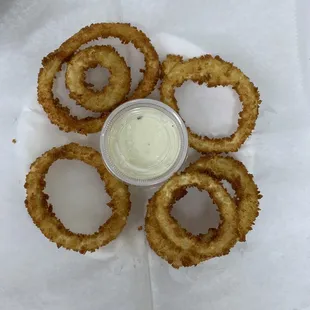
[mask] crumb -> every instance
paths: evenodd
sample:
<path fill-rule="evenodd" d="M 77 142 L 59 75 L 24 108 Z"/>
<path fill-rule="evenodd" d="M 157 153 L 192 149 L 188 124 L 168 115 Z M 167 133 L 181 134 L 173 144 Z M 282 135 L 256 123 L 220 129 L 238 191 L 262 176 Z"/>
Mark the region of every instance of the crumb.
<path fill-rule="evenodd" d="M 141 120 L 143 116 L 139 116 L 138 115 L 137 120 Z"/>
<path fill-rule="evenodd" d="M 15 144 L 17 143 L 17 140 L 16 139 L 12 139 L 12 143 Z"/>
<path fill-rule="evenodd" d="M 142 68 L 138 71 L 141 73 L 145 73 L 145 69 L 142 69 Z"/>
<path fill-rule="evenodd" d="M 144 227 L 140 226 L 138 227 L 138 231 L 141 231 L 143 228 Z"/>

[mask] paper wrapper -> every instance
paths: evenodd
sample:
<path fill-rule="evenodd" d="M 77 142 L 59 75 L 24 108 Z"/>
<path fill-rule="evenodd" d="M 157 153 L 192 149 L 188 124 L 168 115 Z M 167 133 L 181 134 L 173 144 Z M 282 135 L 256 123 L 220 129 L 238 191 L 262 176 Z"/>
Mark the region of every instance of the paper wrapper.
<path fill-rule="evenodd" d="M 18 144 L 2 147 L 0 236 L 0 301 L 3 309 L 168 309 L 255 309 L 310 309 L 309 227 L 310 209 L 308 170 L 309 128 L 309 107 L 304 98 L 303 77 L 300 65 L 294 1 L 253 0 L 249 1 L 134 1 L 20 1 L 0 2 L 0 77 L 2 108 L 1 124 L 4 145 L 16 137 Z M 73 141 L 99 149 L 99 134 L 84 136 L 59 131 L 57 127 L 51 124 L 37 102 L 36 93 L 37 75 L 42 57 L 58 47 L 63 41 L 89 23 L 107 21 L 130 22 L 142 29 L 151 39 L 162 60 L 170 53 L 182 55 L 186 58 L 211 53 L 235 64 L 251 79 L 260 90 L 262 102 L 255 132 L 238 153 L 231 154 L 242 161 L 254 176 L 264 197 L 261 201 L 261 211 L 253 231 L 248 234 L 247 243 L 238 243 L 228 256 L 213 259 L 196 267 L 175 270 L 151 251 L 145 239 L 144 231 L 138 231 L 138 226 L 143 225 L 147 200 L 155 190 L 132 189 L 132 209 L 127 226 L 116 240 L 92 254 L 82 255 L 62 249 L 47 240 L 33 224 L 24 207 L 24 178 L 31 162 L 46 150 Z M 47 191 L 56 214 L 73 232 L 93 233 L 109 216 L 111 212 L 105 204 L 109 199 L 95 170 L 77 161 L 59 161 L 54 164 L 47 175 Z M 215 136 L 224 136 L 234 131 L 241 106 L 235 93 L 229 88 L 210 89 L 186 81 L 176 92 L 182 116 L 194 131 Z M 192 190 L 172 210 L 183 226 L 196 233 L 205 232 L 218 223 L 218 215 L 207 194 Z M 91 44 L 111 44 L 124 56 L 132 71 L 134 89 L 141 77 L 139 71 L 144 65 L 142 56 L 130 45 L 125 47 L 116 39 L 106 39 Z M 73 114 L 83 116 L 90 114 L 70 100 L 64 85 L 64 70 L 57 76 L 54 92 L 62 104 L 70 107 Z M 107 80 L 107 75 L 102 70 L 96 69 L 88 74 L 90 81 Z M 200 156 L 191 150 L 189 162 Z M 157 89 L 149 98 L 159 99 Z"/>

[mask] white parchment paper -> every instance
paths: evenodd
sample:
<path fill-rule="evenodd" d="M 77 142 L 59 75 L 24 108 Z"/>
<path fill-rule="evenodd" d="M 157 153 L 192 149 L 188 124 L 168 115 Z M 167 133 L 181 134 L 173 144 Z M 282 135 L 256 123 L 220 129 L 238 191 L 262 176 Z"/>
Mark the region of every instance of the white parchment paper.
<path fill-rule="evenodd" d="M 304 96 L 304 80 L 301 68 L 295 1 L 238 0 L 146 1 L 129 0 L 53 1 L 0 1 L 0 79 L 1 125 L 0 180 L 0 293 L 1 309 L 159 309 L 214 309 L 293 310 L 310 309 L 310 249 L 309 168 L 308 153 L 310 142 L 309 105 Z M 162 59 L 169 53 L 181 54 L 186 58 L 208 53 L 217 54 L 241 68 L 259 88 L 263 102 L 255 132 L 238 153 L 232 155 L 241 160 L 254 175 L 264 197 L 261 201 L 261 212 L 253 231 L 249 233 L 246 243 L 237 244 L 228 256 L 211 260 L 194 268 L 173 269 L 149 249 L 143 231 L 138 231 L 138 226 L 143 225 L 146 202 L 155 190 L 132 189 L 132 210 L 126 228 L 114 242 L 92 254 L 83 255 L 60 249 L 47 240 L 33 224 L 24 207 L 24 177 L 34 159 L 48 149 L 73 141 L 99 149 L 98 135 L 85 136 L 63 133 L 50 123 L 36 99 L 36 83 L 42 57 L 58 47 L 63 41 L 87 24 L 108 21 L 131 22 L 146 32 Z M 53 165 L 47 176 L 47 189 L 56 214 L 71 231 L 92 233 L 110 216 L 110 210 L 105 205 L 109 199 L 96 172 L 91 168 L 76 161 L 59 161 Z M 230 88 L 209 89 L 187 81 L 176 93 L 182 116 L 195 131 L 215 136 L 224 136 L 236 130 L 238 113 L 241 107 L 237 97 Z M 218 215 L 207 194 L 193 190 L 173 208 L 173 213 L 185 227 L 196 233 L 204 232 L 218 223 Z M 123 46 L 117 39 L 106 39 L 91 44 L 112 44 L 123 55 L 131 68 L 134 88 L 141 77 L 139 70 L 144 65 L 142 55 L 131 46 Z M 55 80 L 54 94 L 77 116 L 90 115 L 70 99 L 64 85 L 64 67 Z M 96 84 L 108 81 L 105 70 L 96 69 L 89 72 L 88 79 Z M 189 162 L 200 156 L 192 150 Z M 149 97 L 158 99 L 158 90 Z M 13 138 L 18 139 L 16 144 L 10 143 Z"/>

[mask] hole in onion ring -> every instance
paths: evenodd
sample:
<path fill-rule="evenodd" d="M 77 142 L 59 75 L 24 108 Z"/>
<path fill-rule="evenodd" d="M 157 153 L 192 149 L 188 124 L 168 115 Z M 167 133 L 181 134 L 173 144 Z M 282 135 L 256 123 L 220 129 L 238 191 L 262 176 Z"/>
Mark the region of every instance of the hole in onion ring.
<path fill-rule="evenodd" d="M 86 77 L 85 81 L 88 85 L 89 88 L 96 92 L 97 92 L 101 91 L 104 87 L 104 86 L 108 85 L 109 81 L 110 74 L 108 69 L 104 68 L 99 65 L 94 68 L 89 68 L 85 73 Z"/>
<path fill-rule="evenodd" d="M 203 84 L 199 85 L 191 81 L 186 81 L 181 87 L 177 88 L 175 93 L 181 115 L 185 122 L 192 130 L 194 132 L 210 138 L 220 138 L 229 136 L 237 130 L 238 124 L 239 112 L 243 109 L 237 93 L 229 86 L 225 87 L 220 86 L 215 88 L 210 88 Z"/>
<path fill-rule="evenodd" d="M 220 220 L 219 213 L 216 205 L 212 201 L 207 191 L 200 192 L 197 188 L 191 188 L 187 190 L 188 192 L 184 197 L 176 202 L 172 208 L 171 215 L 178 221 L 181 226 L 195 235 L 207 233 L 209 228 L 217 228 L 219 224 Z"/>
<path fill-rule="evenodd" d="M 53 206 L 53 210 L 57 216 L 66 227 L 75 233 L 81 233 L 90 234 L 96 232 L 99 226 L 108 220 L 112 213 L 111 209 L 106 205 L 111 199 L 103 190 L 103 184 L 96 169 L 77 160 L 58 160 L 50 168 L 46 176 L 46 187 L 45 192 L 50 196 L 49 201 Z"/>
<path fill-rule="evenodd" d="M 233 188 L 232 189 L 232 185 L 229 182 L 225 180 L 222 180 L 220 181 L 223 186 L 227 191 L 232 198 L 234 198 L 236 194 Z"/>

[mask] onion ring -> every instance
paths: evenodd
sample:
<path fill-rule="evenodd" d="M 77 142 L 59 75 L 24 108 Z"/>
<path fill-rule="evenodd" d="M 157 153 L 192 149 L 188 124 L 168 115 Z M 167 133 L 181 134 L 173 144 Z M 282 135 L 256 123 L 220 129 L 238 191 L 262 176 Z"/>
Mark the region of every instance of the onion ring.
<path fill-rule="evenodd" d="M 199 84 L 206 83 L 208 87 L 226 86 L 230 85 L 238 94 L 243 106 L 243 110 L 239 113 L 238 128 L 230 137 L 218 138 L 209 138 L 206 136 L 200 136 L 194 133 L 187 126 L 190 146 L 202 153 L 215 152 L 219 153 L 224 152 L 236 152 L 250 135 L 254 128 L 258 113 L 259 104 L 261 103 L 258 90 L 249 79 L 241 70 L 236 67 L 231 63 L 224 61 L 218 56 L 205 55 L 198 58 L 194 58 L 184 61 L 181 56 L 172 55 L 168 55 L 162 65 L 163 75 L 163 79 L 160 90 L 161 94 L 161 100 L 179 113 L 179 110 L 175 96 L 175 88 L 181 86 L 186 80 L 191 80 Z"/>
<path fill-rule="evenodd" d="M 84 44 L 88 42 L 99 38 L 116 37 L 126 44 L 131 43 L 144 54 L 146 66 L 145 64 L 144 76 L 133 93 L 127 100 L 145 97 L 152 92 L 156 85 L 159 78 L 159 62 L 158 55 L 145 34 L 141 31 L 129 24 L 115 23 L 97 23 L 83 28 L 77 33 L 64 42 L 58 49 L 43 58 L 42 63 L 43 67 L 40 70 L 38 78 L 38 101 L 42 106 L 52 123 L 56 125 L 62 130 L 68 132 L 77 132 L 85 135 L 100 131 L 107 116 L 104 112 L 100 117 L 96 118 L 89 117 L 81 119 L 71 115 L 69 109 L 60 105 L 58 99 L 54 98 L 52 90 L 54 78 L 57 72 L 60 71 L 63 63 L 71 59 L 74 53 Z"/>
<path fill-rule="evenodd" d="M 173 176 L 160 188 L 150 200 L 147 209 L 145 228 L 147 239 L 152 249 L 175 268 L 184 267 L 195 265 L 210 258 L 227 254 L 237 241 L 238 237 L 238 220 L 235 203 L 220 182 L 205 174 L 194 171 Z M 218 206 L 221 216 L 222 222 L 217 230 L 216 236 L 211 240 L 206 239 L 193 235 L 189 232 L 180 226 L 178 222 L 169 214 L 174 203 L 186 192 L 186 188 L 195 186 L 200 190 L 207 190 L 214 201 Z"/>
<path fill-rule="evenodd" d="M 185 171 L 187 172 L 198 171 L 201 173 L 206 173 L 218 180 L 226 180 L 231 184 L 236 196 L 235 202 L 237 207 L 238 221 L 238 229 L 239 241 L 246 241 L 246 234 L 251 230 L 255 220 L 259 213 L 259 200 L 262 196 L 253 180 L 253 176 L 249 174 L 245 166 L 240 162 L 233 158 L 216 155 L 212 155 L 208 157 L 203 157 L 188 167 Z M 214 237 L 215 231 L 210 231 L 205 235 L 200 237 L 211 239 Z"/>
<path fill-rule="evenodd" d="M 69 90 L 69 96 L 86 109 L 96 112 L 104 112 L 109 111 L 121 104 L 125 99 L 130 90 L 131 80 L 131 76 L 130 69 L 127 65 L 123 57 L 122 58 L 112 46 L 93 46 L 80 51 L 72 57 L 68 64 L 66 74 L 66 85 Z M 102 91 L 97 92 L 87 87 L 85 81 L 86 77 L 85 72 L 90 68 L 94 68 L 98 65 L 108 69 L 111 75 L 109 79 L 109 84 L 104 87 Z"/>
<path fill-rule="evenodd" d="M 45 153 L 34 161 L 26 178 L 25 186 L 26 190 L 26 195 L 25 205 L 34 223 L 49 240 L 56 243 L 58 247 L 62 247 L 79 252 L 83 254 L 88 251 L 92 252 L 102 246 L 107 244 L 116 238 L 125 226 L 131 205 L 130 200 L 130 195 L 127 186 L 112 176 L 105 167 L 100 154 L 95 150 L 89 147 L 79 145 L 75 143 L 71 143 L 60 147 L 53 148 Z M 112 210 L 112 214 L 106 223 L 99 227 L 98 231 L 92 234 L 84 234 L 74 233 L 65 227 L 52 211 L 52 207 L 47 201 L 48 195 L 43 192 L 45 185 L 45 176 L 52 164 L 59 159 L 67 159 L 71 160 L 76 159 L 80 160 L 96 168 L 101 178 L 105 183 L 105 188 L 111 199 L 108 205 Z"/>

